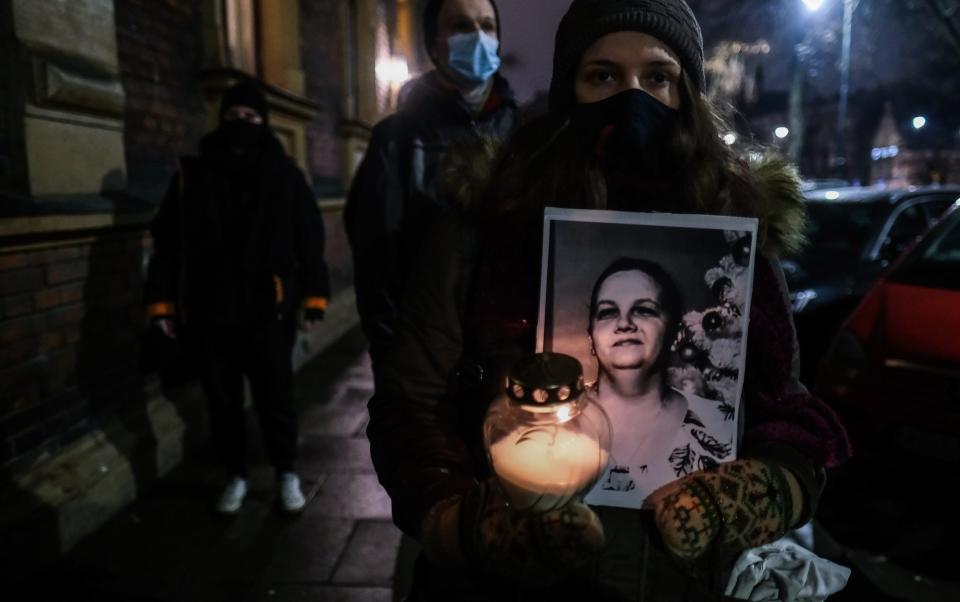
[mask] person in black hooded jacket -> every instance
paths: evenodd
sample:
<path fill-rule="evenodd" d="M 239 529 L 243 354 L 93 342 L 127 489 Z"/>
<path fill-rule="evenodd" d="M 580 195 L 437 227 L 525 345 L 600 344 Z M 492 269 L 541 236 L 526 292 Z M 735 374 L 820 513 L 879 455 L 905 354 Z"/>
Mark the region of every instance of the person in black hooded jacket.
<path fill-rule="evenodd" d="M 221 513 L 235 513 L 240 509 L 246 490 L 243 376 L 248 377 L 268 457 L 276 470 L 280 507 L 289 512 L 299 512 L 305 503 L 294 467 L 297 450 L 297 421 L 293 406 L 291 356 L 298 314 L 304 331 L 311 329 L 323 318 L 329 295 L 328 272 L 323 258 L 324 224 L 310 188 L 268 127 L 268 104 L 257 83 L 244 82 L 227 89 L 220 104 L 220 126 L 201 141 L 199 157 L 183 158 L 151 227 L 155 246 L 148 271 L 145 298 L 152 324 L 171 339 L 186 334 L 197 352 L 215 444 L 230 479 L 216 506 Z"/>
<path fill-rule="evenodd" d="M 345 227 L 353 250 L 357 301 L 363 328 L 368 339 L 375 372 L 393 336 L 401 293 L 420 243 L 433 221 L 454 206 L 453 196 L 443 189 L 445 162 L 450 151 L 460 146 L 491 145 L 491 141 L 504 139 L 515 129 L 518 110 L 509 83 L 498 73 L 500 20 L 494 0 L 430 0 L 424 9 L 423 26 L 428 52 L 437 69 L 407 84 L 402 91 L 398 111 L 375 126 L 365 157 L 353 181 L 344 215 Z"/>

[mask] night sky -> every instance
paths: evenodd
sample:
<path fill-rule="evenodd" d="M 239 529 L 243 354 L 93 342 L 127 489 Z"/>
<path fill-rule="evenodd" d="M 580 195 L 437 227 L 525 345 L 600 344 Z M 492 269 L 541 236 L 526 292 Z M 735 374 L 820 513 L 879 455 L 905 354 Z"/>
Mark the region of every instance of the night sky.
<path fill-rule="evenodd" d="M 816 14 L 808 13 L 799 0 L 689 0 L 702 25 L 708 57 L 716 43 L 726 40 L 749 42 L 764 40 L 770 42 L 771 52 L 761 60 L 767 90 L 786 90 L 789 84 L 793 41 L 799 34 L 808 53 L 805 65 L 809 84 L 819 95 L 827 97 L 836 93 L 839 83 L 840 24 L 842 20 L 842 3 L 838 0 L 826 0 L 823 9 Z M 949 89 L 960 93 L 960 51 L 951 45 L 940 22 L 920 3 L 907 0 L 861 0 L 854 19 L 852 40 L 851 85 L 852 90 L 895 85 L 918 86 L 945 93 Z M 554 34 L 559 21 L 569 4 L 568 0 L 499 0 L 503 29 L 504 72 L 513 85 L 521 102 L 529 100 L 536 92 L 548 90 L 551 71 Z M 960 6 L 960 0 L 939 0 L 944 4 L 952 3 Z"/>
<path fill-rule="evenodd" d="M 497 3 L 501 13 L 503 51 L 507 64 L 503 71 L 513 86 L 521 103 L 528 101 L 538 91 L 546 91 L 549 87 L 549 83 L 552 70 L 552 58 L 554 43 L 554 36 L 558 25 L 569 4 L 566 0 L 501 0 Z"/>

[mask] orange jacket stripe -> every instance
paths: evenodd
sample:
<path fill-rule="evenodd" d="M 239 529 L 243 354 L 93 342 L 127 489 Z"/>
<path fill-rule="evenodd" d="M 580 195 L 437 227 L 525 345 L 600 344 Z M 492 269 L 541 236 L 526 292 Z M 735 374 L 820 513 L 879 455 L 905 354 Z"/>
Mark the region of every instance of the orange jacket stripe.
<path fill-rule="evenodd" d="M 157 302 L 147 305 L 147 315 L 150 317 L 155 317 L 172 316 L 176 314 L 176 309 L 175 304 L 168 302 Z"/>
<path fill-rule="evenodd" d="M 304 308 L 307 309 L 326 310 L 328 306 L 328 299 L 324 297 L 307 297 L 304 302 Z"/>

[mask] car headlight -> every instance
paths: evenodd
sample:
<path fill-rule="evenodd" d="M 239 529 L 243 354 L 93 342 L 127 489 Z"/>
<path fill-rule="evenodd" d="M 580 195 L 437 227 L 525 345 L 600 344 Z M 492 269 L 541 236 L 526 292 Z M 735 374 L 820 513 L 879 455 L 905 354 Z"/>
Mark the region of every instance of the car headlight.
<path fill-rule="evenodd" d="M 817 291 L 810 289 L 806 289 L 790 293 L 791 306 L 794 313 L 799 313 L 803 311 L 811 301 L 815 300 L 818 296 Z"/>

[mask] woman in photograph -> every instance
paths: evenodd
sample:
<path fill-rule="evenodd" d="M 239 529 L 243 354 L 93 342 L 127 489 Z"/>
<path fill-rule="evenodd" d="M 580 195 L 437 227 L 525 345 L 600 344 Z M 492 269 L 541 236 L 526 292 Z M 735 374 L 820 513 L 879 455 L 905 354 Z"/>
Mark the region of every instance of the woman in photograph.
<path fill-rule="evenodd" d="M 844 461 L 850 452 L 845 432 L 832 411 L 797 382 L 795 336 L 777 254 L 796 248 L 802 238 L 803 202 L 795 172 L 777 159 L 749 165 L 719 139 L 724 127 L 706 97 L 702 37 L 695 16 L 683 0 L 574 0 L 557 30 L 549 114 L 518 131 L 492 165 L 467 152 L 449 164 L 466 211 L 434 231 L 411 270 L 403 298 L 395 344 L 378 372 L 367 432 L 377 476 L 391 498 L 394 522 L 424 548 L 414 570 L 412 600 L 717 600 L 738 555 L 807 522 L 815 510 L 826 468 Z M 539 301 L 544 206 L 747 216 L 760 220 L 742 409 L 744 415 L 738 459 L 691 473 L 653 492 L 644 510 L 588 506 L 578 501 L 544 514 L 518 513 L 507 506 L 492 479 L 480 436 L 486 408 L 502 389 L 508 367 L 535 349 Z"/>
<path fill-rule="evenodd" d="M 726 425 L 718 403 L 673 389 L 667 380 L 671 345 L 676 338 L 682 314 L 681 294 L 672 277 L 658 263 L 636 258 L 620 258 L 608 265 L 597 279 L 590 296 L 588 334 L 590 349 L 597 362 L 597 380 L 589 386 L 589 391 L 607 412 L 613 426 L 611 465 L 587 499 L 587 503 L 637 507 L 655 489 L 697 470 L 708 469 L 732 458 L 734 427 L 731 422 Z"/>

